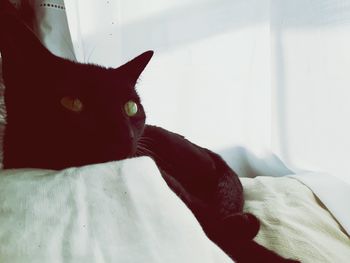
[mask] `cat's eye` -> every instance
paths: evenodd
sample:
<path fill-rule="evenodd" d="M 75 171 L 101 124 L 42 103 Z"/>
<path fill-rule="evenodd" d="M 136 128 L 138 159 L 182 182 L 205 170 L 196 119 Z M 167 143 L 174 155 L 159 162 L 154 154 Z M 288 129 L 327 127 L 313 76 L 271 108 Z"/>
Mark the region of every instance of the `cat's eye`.
<path fill-rule="evenodd" d="M 66 96 L 62 98 L 60 102 L 63 107 L 73 112 L 80 113 L 83 109 L 83 103 L 77 98 Z"/>
<path fill-rule="evenodd" d="M 137 103 L 131 100 L 127 102 L 126 102 L 124 106 L 124 110 L 127 116 L 131 117 L 137 114 L 138 110 L 138 108 Z"/>

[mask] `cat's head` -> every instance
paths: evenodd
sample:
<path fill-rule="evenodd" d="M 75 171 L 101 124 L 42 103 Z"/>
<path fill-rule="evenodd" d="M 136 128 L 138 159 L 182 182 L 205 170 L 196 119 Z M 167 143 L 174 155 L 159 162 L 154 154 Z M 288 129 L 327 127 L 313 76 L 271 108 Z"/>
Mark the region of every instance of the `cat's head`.
<path fill-rule="evenodd" d="M 58 169 L 73 166 L 104 162 L 126 158 L 131 156 L 135 153 L 137 142 L 143 131 L 145 123 L 145 112 L 135 89 L 138 78 L 153 55 L 152 51 L 146 52 L 120 67 L 115 69 L 105 68 L 95 65 L 80 64 L 57 57 L 52 54 L 43 46 L 29 29 L 17 17 L 10 15 L 3 15 L 0 19 L 0 23 L 6 22 L 5 26 L 0 26 L 0 49 L 3 59 L 3 76 L 6 87 L 5 94 L 5 103 L 7 111 L 7 123 L 4 140 L 4 168 L 31 167 Z"/>

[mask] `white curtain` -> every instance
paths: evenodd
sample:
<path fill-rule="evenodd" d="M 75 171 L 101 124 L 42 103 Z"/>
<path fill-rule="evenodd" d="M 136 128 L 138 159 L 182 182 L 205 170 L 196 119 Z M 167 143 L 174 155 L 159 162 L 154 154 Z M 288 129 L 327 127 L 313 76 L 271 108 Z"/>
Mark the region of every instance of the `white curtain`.
<path fill-rule="evenodd" d="M 348 164 L 350 153 L 350 2 L 346 0 L 183 0 L 174 1 L 164 0 L 132 1 L 66 0 L 65 4 L 76 56 L 79 61 L 117 67 L 147 49 L 155 50 L 155 56 L 144 73 L 137 87 L 147 112 L 148 122 L 181 133 L 194 142 L 215 150 L 243 145 L 257 152 L 272 150 L 290 165 L 305 169 L 326 171 L 346 180 L 350 178 L 350 168 Z"/>

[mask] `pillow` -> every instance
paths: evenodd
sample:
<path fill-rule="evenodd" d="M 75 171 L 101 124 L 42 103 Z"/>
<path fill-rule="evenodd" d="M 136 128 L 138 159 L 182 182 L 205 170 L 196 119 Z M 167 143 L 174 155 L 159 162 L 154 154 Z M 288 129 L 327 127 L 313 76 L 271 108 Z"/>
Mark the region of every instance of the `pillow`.
<path fill-rule="evenodd" d="M 255 240 L 259 243 L 274 251 L 282 255 L 299 259 L 302 263 L 312 263 L 316 262 L 329 263 L 344 263 L 349 262 L 350 254 L 350 240 L 341 227 L 331 214 L 309 188 L 297 180 L 289 177 L 273 177 L 259 176 L 255 178 L 241 178 L 244 187 L 245 195 L 245 210 L 254 214 L 261 220 L 261 228 Z"/>
<path fill-rule="evenodd" d="M 53 0 L 49 1 L 37 0 L 27 0 L 33 10 L 34 17 L 32 19 L 33 30 L 45 46 L 54 54 L 68 59 L 75 60 L 74 50 L 69 31 L 67 19 L 65 11 L 64 0 Z M 6 111 L 3 97 L 5 86 L 2 78 L 1 55 L 0 57 L 0 169 L 2 166 L 3 150 L 3 136 L 6 123 L 5 124 Z M 20 6 L 20 0 L 13 0 L 11 1 L 16 7 Z"/>

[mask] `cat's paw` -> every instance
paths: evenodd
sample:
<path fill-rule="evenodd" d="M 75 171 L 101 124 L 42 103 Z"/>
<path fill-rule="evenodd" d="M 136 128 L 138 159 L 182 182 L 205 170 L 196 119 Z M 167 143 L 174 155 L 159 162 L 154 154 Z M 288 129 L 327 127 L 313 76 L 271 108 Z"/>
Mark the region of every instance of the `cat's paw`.
<path fill-rule="evenodd" d="M 258 219 L 253 215 L 249 213 L 240 213 L 238 214 L 234 214 L 226 217 L 220 221 L 217 228 L 218 234 L 220 238 L 224 241 L 230 241 L 235 240 L 239 241 L 250 240 L 254 238 L 258 232 L 260 228 L 260 224 Z"/>

